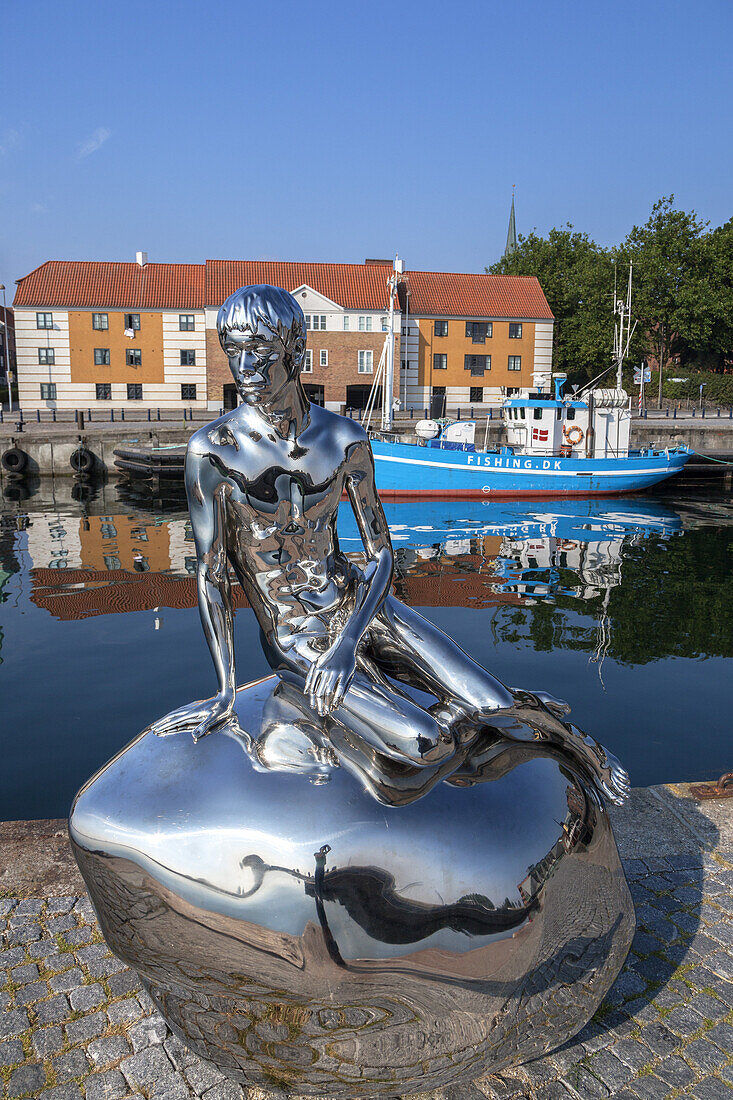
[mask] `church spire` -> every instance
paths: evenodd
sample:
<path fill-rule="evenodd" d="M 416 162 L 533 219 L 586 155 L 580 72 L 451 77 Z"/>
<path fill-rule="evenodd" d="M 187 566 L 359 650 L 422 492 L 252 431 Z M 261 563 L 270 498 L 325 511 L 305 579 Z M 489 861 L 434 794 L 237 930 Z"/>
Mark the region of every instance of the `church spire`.
<path fill-rule="evenodd" d="M 515 219 L 514 184 L 512 187 L 512 197 L 511 208 L 504 258 L 509 257 L 517 248 L 517 239 Z"/>

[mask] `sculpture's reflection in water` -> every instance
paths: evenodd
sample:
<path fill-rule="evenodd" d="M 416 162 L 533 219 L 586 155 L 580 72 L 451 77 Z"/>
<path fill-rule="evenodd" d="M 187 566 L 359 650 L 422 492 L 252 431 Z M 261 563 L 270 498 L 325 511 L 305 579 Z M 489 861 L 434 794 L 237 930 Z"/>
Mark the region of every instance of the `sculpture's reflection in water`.
<path fill-rule="evenodd" d="M 325 734 L 322 721 L 300 708 L 295 690 L 273 677 L 238 692 L 235 720 L 201 744 L 143 734 L 81 794 L 71 822 L 76 851 L 112 950 L 137 968 L 163 1012 L 190 1047 L 245 1083 L 342 1097 L 391 1095 L 459 1082 L 540 1055 L 577 1030 L 593 1013 L 624 959 L 633 930 L 633 912 L 607 818 L 592 784 L 557 751 L 539 744 L 535 727 L 557 719 L 529 693 L 495 721 L 514 723 L 511 741 L 487 725 L 448 765 L 404 766 L 355 740 Z M 260 821 L 267 805 L 267 830 L 239 827 L 244 805 L 250 822 Z M 119 769 L 134 800 L 120 797 Z M 373 795 L 384 805 L 375 818 Z M 202 792 L 202 774 L 213 788 Z"/>

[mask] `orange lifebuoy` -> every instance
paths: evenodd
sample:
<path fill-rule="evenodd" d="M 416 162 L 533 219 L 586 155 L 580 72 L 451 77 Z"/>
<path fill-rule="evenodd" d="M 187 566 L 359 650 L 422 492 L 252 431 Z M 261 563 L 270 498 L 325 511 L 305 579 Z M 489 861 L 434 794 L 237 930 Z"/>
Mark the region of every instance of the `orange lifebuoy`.
<path fill-rule="evenodd" d="M 563 427 L 563 436 L 572 447 L 578 444 L 584 439 L 584 431 L 578 424 L 568 427 L 567 422 Z"/>

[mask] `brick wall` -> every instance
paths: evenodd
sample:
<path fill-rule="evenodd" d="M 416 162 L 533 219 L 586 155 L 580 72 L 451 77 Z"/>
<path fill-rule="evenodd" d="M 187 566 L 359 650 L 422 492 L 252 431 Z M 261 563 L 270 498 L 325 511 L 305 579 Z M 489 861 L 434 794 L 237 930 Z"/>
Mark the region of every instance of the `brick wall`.
<path fill-rule="evenodd" d="M 312 350 L 313 372 L 301 376 L 305 383 L 324 386 L 324 400 L 345 403 L 347 385 L 369 385 L 375 375 L 358 374 L 358 350 L 373 350 L 373 369 L 376 374 L 385 336 L 382 332 L 370 332 L 308 331 L 308 347 Z M 227 359 L 221 348 L 216 330 L 209 328 L 206 332 L 207 360 L 207 392 L 209 401 L 222 402 L 222 386 L 233 382 Z M 395 342 L 395 368 L 394 395 L 399 396 L 399 335 Z M 328 367 L 320 367 L 320 350 L 328 350 Z"/>

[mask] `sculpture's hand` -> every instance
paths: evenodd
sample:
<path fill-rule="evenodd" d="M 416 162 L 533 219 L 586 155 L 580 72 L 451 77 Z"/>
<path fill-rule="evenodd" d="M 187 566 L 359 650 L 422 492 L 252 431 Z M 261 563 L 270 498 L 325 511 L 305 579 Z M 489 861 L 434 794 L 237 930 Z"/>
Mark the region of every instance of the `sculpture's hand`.
<path fill-rule="evenodd" d="M 338 708 L 353 678 L 356 668 L 356 647 L 346 635 L 342 636 L 312 664 L 306 680 L 305 693 L 309 696 L 311 705 L 321 717 Z"/>
<path fill-rule="evenodd" d="M 197 701 L 178 708 L 150 726 L 150 731 L 159 736 L 166 736 L 182 732 L 190 732 L 196 742 L 233 716 L 234 695 L 229 693 L 220 693 L 210 699 Z"/>

